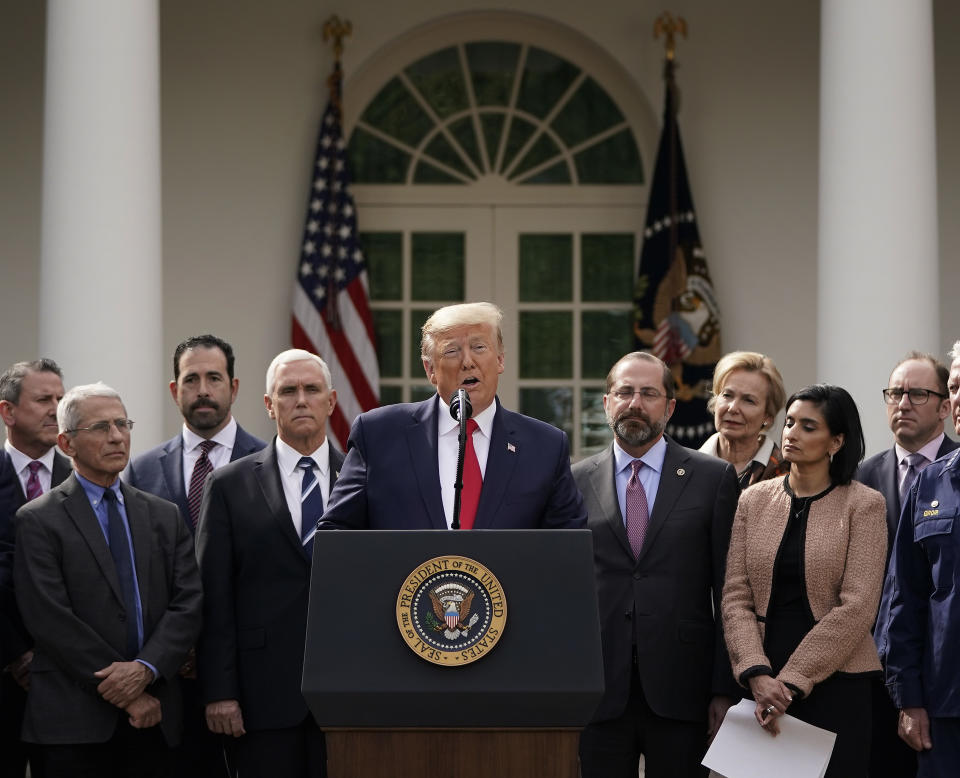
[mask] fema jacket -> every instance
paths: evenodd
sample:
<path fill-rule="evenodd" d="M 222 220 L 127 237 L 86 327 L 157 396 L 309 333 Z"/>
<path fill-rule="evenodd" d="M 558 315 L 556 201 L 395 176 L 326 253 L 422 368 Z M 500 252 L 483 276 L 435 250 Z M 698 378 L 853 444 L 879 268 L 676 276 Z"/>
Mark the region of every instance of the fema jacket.
<path fill-rule="evenodd" d="M 880 654 L 885 660 L 887 688 L 897 708 L 924 707 L 930 717 L 960 717 L 960 601 L 960 448 L 937 460 L 922 471 L 911 489 L 902 510 L 885 585 L 878 624 L 883 624 L 876 637 Z"/>

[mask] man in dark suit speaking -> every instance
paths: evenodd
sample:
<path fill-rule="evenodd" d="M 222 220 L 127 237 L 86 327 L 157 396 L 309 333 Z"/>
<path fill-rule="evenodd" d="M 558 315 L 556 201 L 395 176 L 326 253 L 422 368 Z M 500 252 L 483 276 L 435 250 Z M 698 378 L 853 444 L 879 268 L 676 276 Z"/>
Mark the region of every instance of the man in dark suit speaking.
<path fill-rule="evenodd" d="M 295 348 L 278 354 L 267 371 L 265 402 L 267 413 L 276 422 L 277 436 L 265 449 L 219 468 L 208 478 L 197 535 L 197 552 L 204 588 L 204 626 L 197 650 L 199 682 L 211 731 L 237 738 L 235 753 L 240 775 L 249 778 L 317 778 L 325 775 L 325 738 L 311 716 L 301 690 L 312 550 L 316 526 L 344 459 L 326 437 L 327 420 L 337 402 L 328 367 L 317 355 Z"/>
<path fill-rule="evenodd" d="M 567 435 L 555 427 L 503 408 L 496 397 L 499 375 L 505 370 L 500 309 L 489 303 L 449 305 L 436 311 L 422 327 L 421 354 L 426 376 L 437 389 L 437 395 L 420 403 L 390 405 L 360 415 L 353 423 L 344 466 L 319 529 L 444 529 L 451 526 L 458 454 L 458 422 L 450 415 L 448 401 L 463 387 L 472 405 L 466 447 L 460 520 L 462 528 L 491 529 L 582 528 L 586 520 L 581 496 L 571 476 Z"/>
<path fill-rule="evenodd" d="M 60 448 L 73 459 L 75 471 L 64 483 L 18 510 L 14 572 L 16 595 L 25 623 L 35 641 L 24 723 L 24 740 L 38 744 L 44 777 L 63 776 L 166 776 L 167 747 L 178 743 L 181 714 L 177 671 L 199 632 L 202 596 L 191 536 L 172 504 L 121 483 L 118 477 L 128 462 L 131 424 L 118 393 L 101 383 L 72 388 L 57 408 Z"/>
<path fill-rule="evenodd" d="M 735 471 L 726 462 L 680 446 L 662 433 L 676 405 L 674 381 L 668 366 L 646 352 L 631 352 L 616 363 L 607 376 L 604 408 L 615 437 L 612 447 L 573 466 L 574 477 L 583 494 L 593 535 L 606 690 L 592 721 L 582 732 L 580 751 L 583 778 L 636 778 L 640 754 L 644 754 L 646 778 L 705 776 L 701 763 L 709 735 L 713 735 L 737 692 L 723 639 L 719 613 L 728 544 L 739 492 Z"/>

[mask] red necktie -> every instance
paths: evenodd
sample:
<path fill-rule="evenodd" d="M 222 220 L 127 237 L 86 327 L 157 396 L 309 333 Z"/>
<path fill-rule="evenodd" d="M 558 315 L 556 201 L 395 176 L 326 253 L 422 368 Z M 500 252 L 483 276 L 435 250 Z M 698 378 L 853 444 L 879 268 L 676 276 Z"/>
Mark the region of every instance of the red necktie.
<path fill-rule="evenodd" d="M 473 442 L 473 434 L 478 428 L 477 422 L 473 419 L 468 419 L 463 474 L 463 488 L 461 494 L 461 502 L 460 523 L 462 529 L 472 529 L 473 527 L 482 487 L 482 475 Z"/>
<path fill-rule="evenodd" d="M 628 537 L 634 556 L 638 558 L 642 548 L 649 520 L 648 504 L 645 491 L 638 474 L 643 465 L 641 460 L 631 461 L 632 473 L 626 488 L 626 525 Z"/>
<path fill-rule="evenodd" d="M 209 440 L 205 440 L 200 443 L 201 454 L 196 462 L 192 473 L 188 495 L 188 508 L 192 525 L 195 530 L 198 522 L 204 484 L 208 475 L 213 471 L 213 466 L 208 457 L 210 450 L 217 444 Z"/>
<path fill-rule="evenodd" d="M 42 465 L 40 461 L 34 460 L 27 465 L 30 472 L 26 484 L 26 499 L 30 501 L 42 495 L 42 487 L 37 473 Z"/>

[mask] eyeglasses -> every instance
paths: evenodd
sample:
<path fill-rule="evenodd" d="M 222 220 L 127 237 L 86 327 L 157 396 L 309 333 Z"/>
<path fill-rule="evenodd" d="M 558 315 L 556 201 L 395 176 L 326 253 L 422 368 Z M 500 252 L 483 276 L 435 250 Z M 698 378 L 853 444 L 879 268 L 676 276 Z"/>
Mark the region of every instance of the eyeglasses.
<path fill-rule="evenodd" d="M 623 388 L 611 391 L 610 394 L 620 400 L 629 402 L 634 395 L 640 395 L 641 402 L 653 402 L 666 395 L 650 386 L 635 390 L 630 388 Z"/>
<path fill-rule="evenodd" d="M 123 418 L 119 418 L 111 421 L 106 420 L 97 422 L 87 427 L 77 428 L 64 431 L 68 433 L 75 433 L 81 431 L 88 431 L 99 435 L 103 435 L 108 433 L 112 424 L 122 433 L 132 430 L 134 424 L 133 420 Z"/>
<path fill-rule="evenodd" d="M 906 390 L 901 387 L 891 387 L 882 391 L 885 402 L 889 405 L 895 405 L 899 404 L 906 393 L 911 404 L 916 406 L 923 405 L 927 403 L 931 394 L 939 397 L 944 400 L 948 395 L 931 390 L 919 388 L 913 388 Z"/>

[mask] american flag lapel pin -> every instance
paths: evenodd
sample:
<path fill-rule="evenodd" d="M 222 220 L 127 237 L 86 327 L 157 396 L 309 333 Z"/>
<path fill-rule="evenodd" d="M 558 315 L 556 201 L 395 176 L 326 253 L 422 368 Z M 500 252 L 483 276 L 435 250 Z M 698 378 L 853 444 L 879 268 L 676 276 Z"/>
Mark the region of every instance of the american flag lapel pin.
<path fill-rule="evenodd" d="M 516 446 L 512 443 L 508 442 L 507 444 L 507 448 L 508 452 L 512 453 L 516 453 Z"/>

